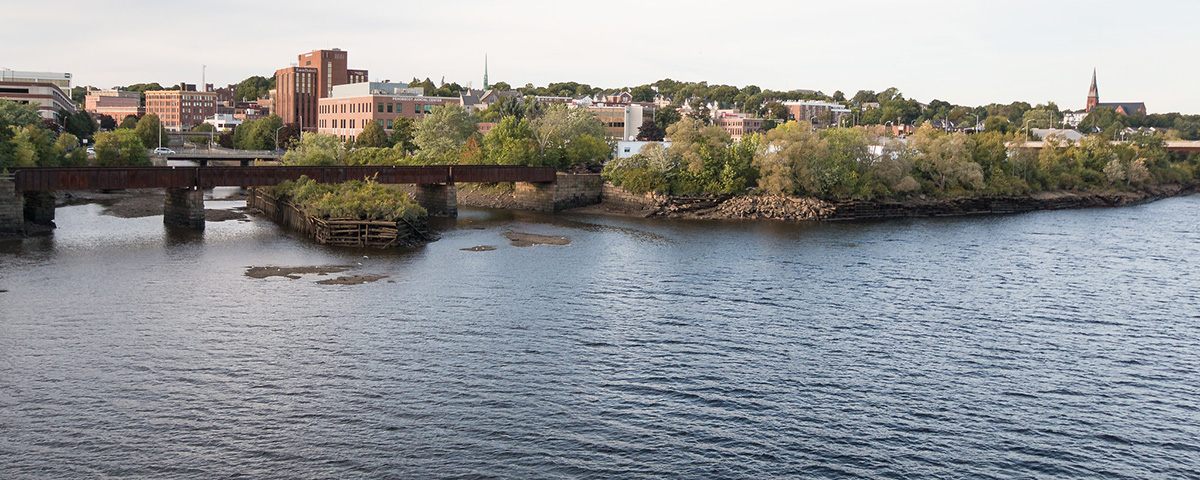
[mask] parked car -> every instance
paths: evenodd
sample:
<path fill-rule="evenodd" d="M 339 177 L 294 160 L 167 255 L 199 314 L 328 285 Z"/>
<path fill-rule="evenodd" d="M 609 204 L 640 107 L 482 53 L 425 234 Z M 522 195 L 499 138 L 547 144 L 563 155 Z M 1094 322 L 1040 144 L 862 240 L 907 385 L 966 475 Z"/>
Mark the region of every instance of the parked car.
<path fill-rule="evenodd" d="M 158 147 L 153 150 L 153 154 L 158 155 L 169 155 L 176 154 L 175 151 L 166 147 Z"/>
<path fill-rule="evenodd" d="M 93 147 L 89 147 L 86 149 L 86 153 L 89 155 L 93 155 L 95 154 L 95 150 Z"/>

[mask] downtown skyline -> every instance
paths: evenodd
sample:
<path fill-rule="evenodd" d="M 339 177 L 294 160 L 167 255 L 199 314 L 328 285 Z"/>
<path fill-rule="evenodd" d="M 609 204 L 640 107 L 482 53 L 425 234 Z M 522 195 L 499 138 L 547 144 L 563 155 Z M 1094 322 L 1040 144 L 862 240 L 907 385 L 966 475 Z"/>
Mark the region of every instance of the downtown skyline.
<path fill-rule="evenodd" d="M 206 81 L 220 87 L 254 75 L 268 76 L 295 61 L 295 52 L 338 47 L 349 52 L 351 66 L 370 70 L 370 80 L 404 82 L 416 76 L 482 88 L 484 56 L 488 58 L 490 80 L 520 86 L 572 81 L 610 89 L 648 84 L 664 78 L 778 90 L 809 89 L 826 93 L 897 88 L 908 98 L 973 106 L 1018 101 L 1056 104 L 1062 109 L 1083 109 L 1093 68 L 1098 71 L 1101 102 L 1145 101 L 1151 113 L 1200 113 L 1200 100 L 1190 84 L 1200 68 L 1180 60 L 1200 45 L 1187 31 L 1200 6 L 1180 1 L 1149 1 L 1135 11 L 1115 2 L 1066 1 L 1048 5 L 1025 1 L 980 5 L 938 1 L 916 2 L 900 7 L 893 3 L 866 1 L 854 5 L 756 1 L 733 8 L 722 2 L 661 2 L 651 5 L 625 1 L 610 2 L 602 8 L 523 0 L 501 8 L 485 2 L 461 1 L 452 7 L 411 3 L 343 2 L 332 12 L 325 2 L 289 2 L 289 10 L 218 0 L 201 7 L 164 5 L 138 0 L 110 10 L 93 3 L 67 1 L 63 10 L 50 11 L 30 5 L 7 6 L 15 25 L 5 25 L 10 35 L 37 39 L 0 45 L 0 67 L 16 70 L 70 72 L 74 85 L 104 88 L 147 82 L 201 84 L 202 64 Z M 37 35 L 37 28 L 50 20 L 64 25 L 53 36 Z M 136 28 L 107 28 L 126 24 Z"/>

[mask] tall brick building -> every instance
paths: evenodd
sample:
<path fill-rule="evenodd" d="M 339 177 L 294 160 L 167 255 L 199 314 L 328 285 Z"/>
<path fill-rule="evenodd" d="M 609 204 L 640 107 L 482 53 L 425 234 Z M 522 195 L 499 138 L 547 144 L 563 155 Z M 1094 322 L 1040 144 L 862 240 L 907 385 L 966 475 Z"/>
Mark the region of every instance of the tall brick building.
<path fill-rule="evenodd" d="M 276 95 L 273 101 L 272 110 L 280 116 L 284 123 L 298 123 L 305 131 L 314 131 L 316 126 L 318 99 L 332 96 L 334 86 L 368 81 L 368 70 L 347 69 L 347 52 L 335 48 L 331 50 L 318 50 L 298 55 L 297 65 L 276 71 Z"/>
<path fill-rule="evenodd" d="M 163 127 L 168 130 L 177 132 L 187 130 L 202 123 L 215 114 L 217 94 L 213 92 L 199 92 L 194 90 L 194 85 L 192 90 L 171 90 L 145 91 L 146 104 L 145 109 L 146 114 L 153 114 L 157 115 Z"/>

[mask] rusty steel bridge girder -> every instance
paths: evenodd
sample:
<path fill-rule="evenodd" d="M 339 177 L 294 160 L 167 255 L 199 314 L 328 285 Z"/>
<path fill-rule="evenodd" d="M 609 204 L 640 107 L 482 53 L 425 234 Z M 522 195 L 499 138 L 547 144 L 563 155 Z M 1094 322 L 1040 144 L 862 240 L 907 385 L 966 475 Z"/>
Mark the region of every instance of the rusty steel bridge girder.
<path fill-rule="evenodd" d="M 334 183 L 371 178 L 380 183 L 393 184 L 436 184 L 513 182 L 556 183 L 556 170 L 552 167 L 501 166 L 486 165 L 455 165 L 451 166 L 218 166 L 196 167 L 36 167 L 11 169 L 17 191 L 126 189 L 147 188 L 210 188 L 220 186 L 271 186 L 287 180 L 294 180 L 303 175 L 322 183 Z"/>

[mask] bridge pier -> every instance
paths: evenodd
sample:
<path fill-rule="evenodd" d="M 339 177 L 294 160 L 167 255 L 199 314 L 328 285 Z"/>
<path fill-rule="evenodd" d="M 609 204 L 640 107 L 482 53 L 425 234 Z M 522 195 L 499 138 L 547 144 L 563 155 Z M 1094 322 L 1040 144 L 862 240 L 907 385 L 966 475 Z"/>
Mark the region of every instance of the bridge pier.
<path fill-rule="evenodd" d="M 0 180 L 0 235 L 22 235 L 25 233 L 24 224 L 24 196 L 16 190 L 13 180 Z"/>
<path fill-rule="evenodd" d="M 165 188 L 166 194 L 164 202 L 164 224 L 201 230 L 205 228 L 203 189 L 194 188 Z"/>
<path fill-rule="evenodd" d="M 426 209 L 430 215 L 448 216 L 453 217 L 457 216 L 457 192 L 455 184 L 450 183 L 446 184 L 417 184 L 414 198 L 418 204 Z"/>
<path fill-rule="evenodd" d="M 54 226 L 55 210 L 55 204 L 56 198 L 53 191 L 26 191 L 24 194 L 24 204 L 23 211 L 25 220 L 36 224 Z"/>
<path fill-rule="evenodd" d="M 516 201 L 524 209 L 549 212 L 558 211 L 600 203 L 602 196 L 603 181 L 599 174 L 567 174 L 559 173 L 554 183 L 515 182 L 514 195 Z"/>

